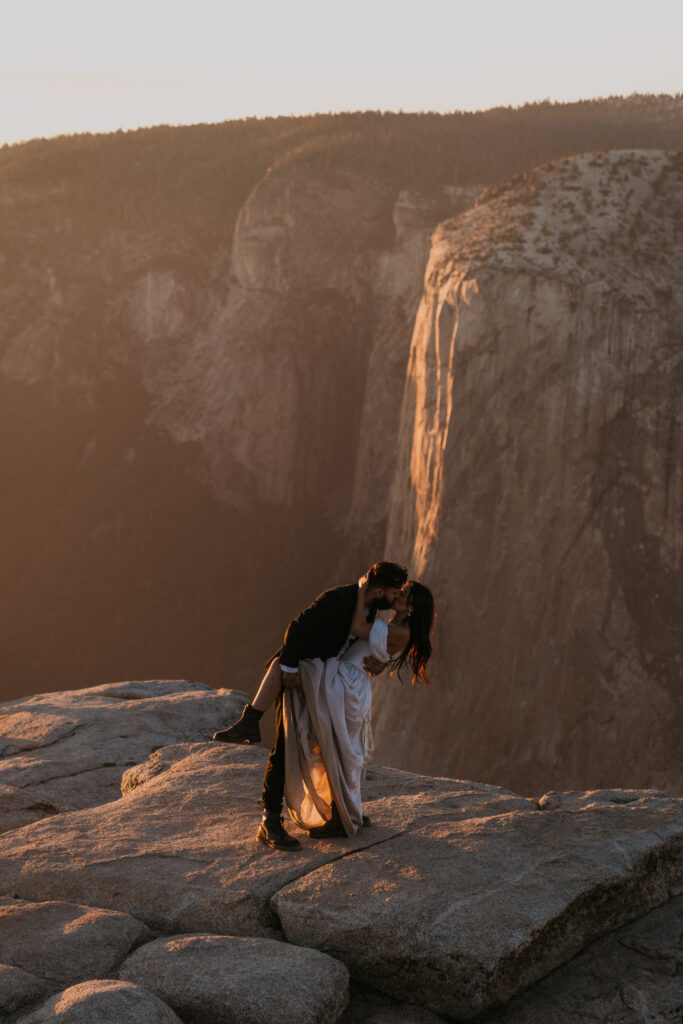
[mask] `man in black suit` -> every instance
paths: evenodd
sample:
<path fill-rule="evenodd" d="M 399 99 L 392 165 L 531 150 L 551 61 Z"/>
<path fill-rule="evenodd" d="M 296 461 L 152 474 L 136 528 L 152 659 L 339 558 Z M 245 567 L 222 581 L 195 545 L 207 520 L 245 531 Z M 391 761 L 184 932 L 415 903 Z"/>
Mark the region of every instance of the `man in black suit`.
<path fill-rule="evenodd" d="M 214 734 L 213 740 L 236 743 L 255 743 L 260 741 L 259 719 L 272 701 L 276 700 L 276 738 L 265 770 L 262 796 L 263 816 L 258 835 L 259 841 L 274 848 L 293 849 L 300 847 L 299 841 L 287 833 L 282 824 L 285 777 L 285 743 L 282 710 L 284 687 L 299 687 L 298 665 L 300 660 L 310 658 L 327 658 L 339 656 L 348 646 L 350 630 L 358 594 L 358 583 L 326 590 L 288 625 L 282 647 L 274 655 L 254 701 L 246 706 L 240 719 L 228 728 Z M 378 562 L 368 572 L 368 587 L 366 599 L 366 615 L 372 620 L 378 610 L 391 608 L 407 578 L 407 568 L 392 562 Z"/>

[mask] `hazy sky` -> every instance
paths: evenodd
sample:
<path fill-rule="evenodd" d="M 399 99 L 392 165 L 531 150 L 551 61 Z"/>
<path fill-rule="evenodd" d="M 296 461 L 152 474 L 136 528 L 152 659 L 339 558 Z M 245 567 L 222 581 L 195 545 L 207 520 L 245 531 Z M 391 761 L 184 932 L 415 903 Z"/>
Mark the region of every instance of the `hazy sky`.
<path fill-rule="evenodd" d="M 104 131 L 161 123 L 195 123 L 254 116 L 366 109 L 399 110 L 472 110 L 544 99 L 569 100 L 635 92 L 683 92 L 683 4 L 669 0 L 516 0 L 416 0 L 410 3 L 399 0 L 245 0 L 238 4 L 225 0 L 0 0 L 0 142 L 82 131 Z"/>

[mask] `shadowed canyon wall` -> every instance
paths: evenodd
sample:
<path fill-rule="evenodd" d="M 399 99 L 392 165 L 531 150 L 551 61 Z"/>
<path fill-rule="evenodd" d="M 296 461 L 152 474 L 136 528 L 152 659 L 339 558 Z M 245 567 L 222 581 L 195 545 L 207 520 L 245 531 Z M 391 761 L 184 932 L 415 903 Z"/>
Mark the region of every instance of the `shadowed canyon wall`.
<path fill-rule="evenodd" d="M 68 221 L 44 218 L 7 263 L 3 294 L 5 336 L 0 355 L 0 411 L 4 498 L 0 512 L 7 578 L 1 618 L 4 699 L 44 687 L 59 689 L 103 678 L 193 676 L 217 685 L 254 689 L 267 656 L 279 644 L 285 623 L 339 573 L 382 555 L 393 462 L 382 453 L 383 494 L 355 537 L 346 527 L 357 478 L 358 505 L 363 514 L 364 475 L 373 474 L 374 451 L 358 439 L 397 435 L 412 319 L 418 302 L 431 229 L 445 213 L 463 208 L 480 189 L 437 187 L 424 196 L 342 173 L 319 180 L 284 170 L 266 175 L 248 197 L 221 247 L 198 258 L 178 239 L 141 230 L 139 237 L 106 230 L 86 252 L 75 248 Z M 382 363 L 369 423 L 365 409 L 368 374 L 376 371 Z"/>
<path fill-rule="evenodd" d="M 254 692 L 263 660 L 276 647 L 286 621 L 320 589 L 354 576 L 376 557 L 401 558 L 435 590 L 439 611 L 432 689 L 399 688 L 394 678 L 378 681 L 374 719 L 378 759 L 395 766 L 486 780 L 528 792 L 593 785 L 681 787 L 680 747 L 680 360 L 681 186 L 678 156 L 652 151 L 622 151 L 557 161 L 484 193 L 495 174 L 407 184 L 392 176 L 286 160 L 241 182 L 231 208 L 206 197 L 220 194 L 220 163 L 196 162 L 207 189 L 175 183 L 168 209 L 128 208 L 107 192 L 107 166 L 98 164 L 99 196 L 50 170 L 38 184 L 22 180 L 3 191 L 0 363 L 0 533 L 6 581 L 0 610 L 1 698 L 128 678 L 188 677 Z M 146 172 L 148 151 L 125 166 L 130 176 Z M 160 136 L 139 136 L 152 151 Z"/>

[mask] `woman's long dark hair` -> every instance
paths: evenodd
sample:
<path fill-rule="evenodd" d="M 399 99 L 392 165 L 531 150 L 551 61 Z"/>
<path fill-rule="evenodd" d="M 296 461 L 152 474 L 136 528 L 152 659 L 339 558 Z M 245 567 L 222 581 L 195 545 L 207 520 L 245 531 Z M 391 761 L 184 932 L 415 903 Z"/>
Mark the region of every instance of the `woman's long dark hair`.
<path fill-rule="evenodd" d="M 414 685 L 418 676 L 424 684 L 431 684 L 425 672 L 425 667 L 432 653 L 432 647 L 430 635 L 435 615 L 434 602 L 431 591 L 418 581 L 411 580 L 409 597 L 410 613 L 408 621 L 409 629 L 409 641 L 401 654 L 393 664 L 400 677 L 400 670 L 407 663 L 413 672 L 412 685 Z"/>

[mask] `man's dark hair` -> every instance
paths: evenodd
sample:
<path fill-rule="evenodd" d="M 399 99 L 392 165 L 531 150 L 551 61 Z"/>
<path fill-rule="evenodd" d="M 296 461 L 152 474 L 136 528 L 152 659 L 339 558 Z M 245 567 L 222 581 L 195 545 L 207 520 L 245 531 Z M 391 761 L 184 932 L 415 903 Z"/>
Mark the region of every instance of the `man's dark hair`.
<path fill-rule="evenodd" d="M 375 563 L 368 572 L 368 587 L 402 587 L 408 577 L 408 572 L 405 566 L 393 562 L 384 561 Z"/>

